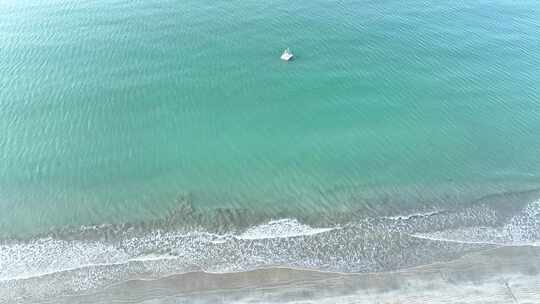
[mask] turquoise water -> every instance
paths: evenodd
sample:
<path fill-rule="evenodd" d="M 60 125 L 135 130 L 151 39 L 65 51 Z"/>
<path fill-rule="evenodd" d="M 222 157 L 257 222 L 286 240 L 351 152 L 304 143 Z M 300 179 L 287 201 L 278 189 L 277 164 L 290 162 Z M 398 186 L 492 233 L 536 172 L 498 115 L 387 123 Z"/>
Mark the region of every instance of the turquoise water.
<path fill-rule="evenodd" d="M 336 188 L 413 187 L 445 183 L 538 182 L 540 170 L 540 116 L 539 97 L 540 63 L 539 6 L 534 2 L 385 3 L 358 1 L 288 3 L 178 1 L 143 2 L 99 1 L 84 3 L 66 1 L 4 2 L 0 11 L 1 58 L 0 65 L 0 142 L 0 203 L 5 210 L 0 217 L 2 230 L 41 230 L 53 225 L 96 224 L 158 216 L 173 207 L 177 196 L 190 193 L 196 206 L 254 208 L 295 204 L 319 208 L 317 195 Z M 278 60 L 282 48 L 291 46 L 298 59 L 290 64 Z M 340 200 L 326 204 L 355 208 Z"/>
<path fill-rule="evenodd" d="M 312 222 L 344 226 L 359 218 L 467 208 L 476 200 L 487 195 L 539 188 L 540 180 L 540 4 L 535 1 L 295 1 L 89 1 L 0 1 L 0 231 L 4 240 L 47 235 L 48 231 L 108 224 L 153 225 L 188 205 L 199 217 L 175 218 L 175 227 L 199 225 L 212 231 L 224 224 L 218 220 L 198 220 L 213 212 L 237 229 L 285 218 Z M 285 47 L 290 47 L 297 57 L 292 63 L 278 60 Z M 520 206 L 536 199 L 536 194 L 520 201 Z M 490 221 L 478 214 L 473 223 Z M 328 220 L 328 213 L 341 213 Z"/>

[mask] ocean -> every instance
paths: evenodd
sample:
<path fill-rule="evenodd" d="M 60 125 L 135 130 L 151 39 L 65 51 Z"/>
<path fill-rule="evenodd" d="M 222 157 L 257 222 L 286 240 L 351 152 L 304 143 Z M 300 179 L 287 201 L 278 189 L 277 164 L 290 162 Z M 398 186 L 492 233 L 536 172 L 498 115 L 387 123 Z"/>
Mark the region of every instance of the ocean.
<path fill-rule="evenodd" d="M 227 282 L 235 288 L 246 288 L 230 275 L 265 277 L 265 271 L 285 271 L 287 279 L 327 275 L 343 284 L 350 276 L 383 275 L 439 263 L 452 263 L 488 251 L 523 250 L 540 260 L 540 147 L 540 4 L 536 1 L 320 1 L 139 1 L 5 0 L 0 2 L 0 303 L 55 303 L 67 296 L 68 302 L 113 303 L 125 290 L 97 298 L 84 298 L 136 280 L 161 282 L 167 278 L 191 274 L 202 281 L 209 274 L 226 276 L 201 289 L 207 292 Z M 539 282 L 534 262 L 527 271 L 519 271 L 518 282 Z M 145 296 L 128 302 L 184 303 L 168 293 L 153 302 Z M 292 62 L 283 62 L 279 57 L 288 46 L 296 56 Z M 351 298 L 329 298 L 329 303 L 355 301 L 360 295 L 347 291 Z M 224 294 L 223 302 L 253 301 Z M 284 302 L 302 298 L 279 295 L 271 301 Z M 197 301 L 213 303 L 217 299 L 200 296 Z M 198 289 L 179 290 L 181 297 Z M 523 265 L 510 261 L 516 270 Z"/>

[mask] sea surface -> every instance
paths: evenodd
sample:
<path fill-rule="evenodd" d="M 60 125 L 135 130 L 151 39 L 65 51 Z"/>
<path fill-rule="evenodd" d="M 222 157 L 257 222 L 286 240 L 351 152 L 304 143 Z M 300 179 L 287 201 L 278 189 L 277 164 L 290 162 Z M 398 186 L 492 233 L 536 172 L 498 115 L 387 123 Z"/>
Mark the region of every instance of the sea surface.
<path fill-rule="evenodd" d="M 203 281 L 208 274 L 230 276 L 272 269 L 289 269 L 292 277 L 305 278 L 291 269 L 336 275 L 392 272 L 459 260 L 485 251 L 540 247 L 540 1 L 379 1 L 357 0 L 340 1 L 164 0 L 148 1 L 0 0 L 0 303 L 35 303 L 67 296 L 67 302 L 90 301 L 79 297 L 138 280 L 159 280 L 188 273 Z M 519 282 L 539 282 L 537 269 L 517 273 Z M 280 61 L 280 53 L 289 46 L 295 55 L 293 62 Z M 331 298 L 328 303 L 355 300 L 354 292 L 350 298 Z M 224 276 L 206 290 L 231 281 Z M 161 304 L 171 300 L 170 296 L 156 295 Z M 294 301 L 282 294 L 272 301 Z M 223 296 L 223 302 L 241 301 Z M 462 277 L 444 282 L 455 284 Z"/>

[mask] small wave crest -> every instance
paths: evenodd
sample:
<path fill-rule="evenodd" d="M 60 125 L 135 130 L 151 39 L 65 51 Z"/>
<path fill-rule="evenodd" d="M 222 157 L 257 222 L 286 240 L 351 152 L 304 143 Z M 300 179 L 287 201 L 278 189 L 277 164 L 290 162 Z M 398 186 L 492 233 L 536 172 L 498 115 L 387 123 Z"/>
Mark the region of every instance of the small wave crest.
<path fill-rule="evenodd" d="M 338 227 L 332 228 L 315 228 L 301 223 L 295 219 L 283 219 L 271 221 L 269 223 L 257 226 L 248 229 L 236 238 L 247 240 L 263 239 L 296 237 L 303 236 L 309 236 L 326 232 L 336 229 L 340 229 Z"/>

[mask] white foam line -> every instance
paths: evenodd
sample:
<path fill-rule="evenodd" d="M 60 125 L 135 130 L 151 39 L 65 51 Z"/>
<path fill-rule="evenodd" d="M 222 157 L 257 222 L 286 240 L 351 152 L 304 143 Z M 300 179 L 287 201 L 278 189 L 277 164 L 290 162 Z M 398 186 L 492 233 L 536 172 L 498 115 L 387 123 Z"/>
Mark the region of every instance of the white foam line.
<path fill-rule="evenodd" d="M 125 265 L 131 262 L 143 262 L 150 261 L 171 260 L 175 260 L 179 258 L 179 257 L 167 255 L 168 256 L 162 256 L 146 255 L 148 256 L 143 256 L 132 258 L 122 262 L 108 263 L 96 263 L 84 264 L 74 267 L 69 267 L 56 270 L 52 271 L 41 272 L 29 273 L 31 274 L 17 276 L 6 278 L 0 278 L 0 282 L 3 282 L 15 280 L 23 280 L 40 277 L 53 274 L 71 271 L 92 267 L 115 266 Z"/>
<path fill-rule="evenodd" d="M 133 258 L 128 259 L 127 262 L 142 262 L 151 261 L 170 260 L 175 260 L 179 258 L 180 257 L 168 255 L 154 255 L 150 254 L 150 255 L 141 256 Z"/>
<path fill-rule="evenodd" d="M 264 239 L 285 238 L 293 237 L 306 236 L 310 236 L 327 232 L 340 228 L 314 228 L 308 232 L 291 233 L 289 234 L 270 236 L 258 235 L 243 234 L 239 236 L 235 236 L 234 238 L 242 240 L 259 240 Z"/>
<path fill-rule="evenodd" d="M 533 242 L 529 243 L 525 242 L 520 243 L 512 242 L 503 243 L 503 242 L 476 241 L 470 241 L 454 239 L 447 238 L 433 237 L 420 234 L 410 234 L 410 236 L 415 238 L 429 240 L 434 241 L 447 242 L 465 244 L 487 245 L 506 246 L 516 247 L 527 246 L 531 246 L 536 247 L 540 246 L 540 242 Z"/>
<path fill-rule="evenodd" d="M 23 280 L 40 277 L 53 274 L 65 272 L 82 269 L 89 267 L 113 266 L 126 265 L 127 261 L 125 262 L 107 263 L 85 264 L 76 267 L 72 267 L 64 268 L 52 271 L 41 272 L 29 273 L 31 274 L 17 276 L 6 278 L 0 278 L 0 282 Z"/>

